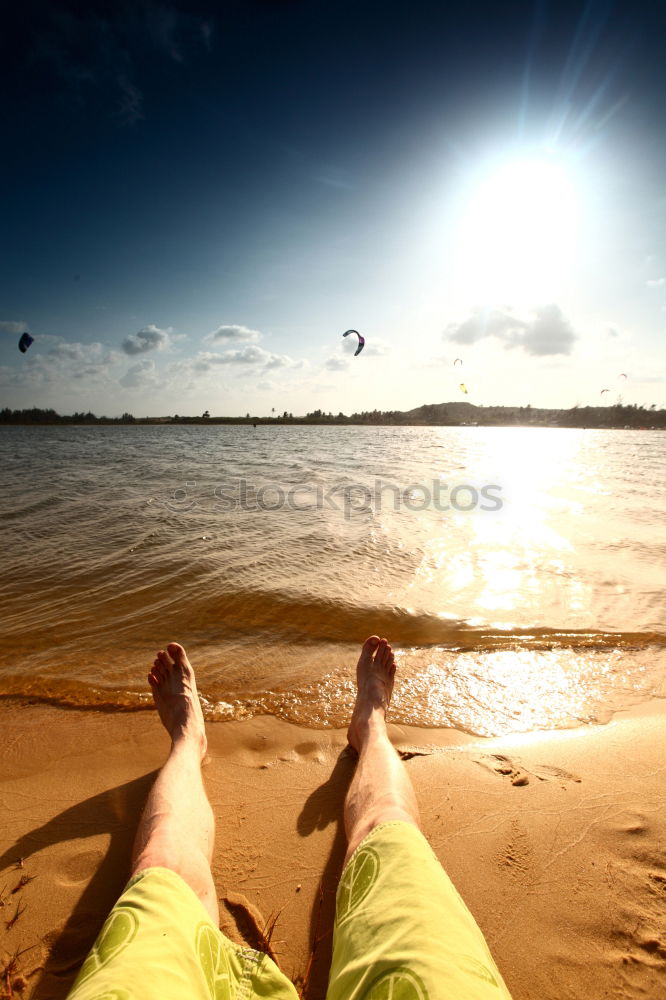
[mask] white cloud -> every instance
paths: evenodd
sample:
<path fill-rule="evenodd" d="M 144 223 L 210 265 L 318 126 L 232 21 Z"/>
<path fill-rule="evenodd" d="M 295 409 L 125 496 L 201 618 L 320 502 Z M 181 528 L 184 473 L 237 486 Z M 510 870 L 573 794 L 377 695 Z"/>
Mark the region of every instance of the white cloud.
<path fill-rule="evenodd" d="M 89 380 L 94 380 L 102 373 L 104 366 L 91 366 L 93 365 L 75 371 L 72 375 L 74 379 L 80 380 L 84 379 Z"/>
<path fill-rule="evenodd" d="M 160 329 L 152 323 L 140 330 L 135 334 L 127 336 L 121 345 L 126 354 L 131 355 L 136 355 L 163 348 L 169 346 L 172 332 L 172 328 Z"/>
<path fill-rule="evenodd" d="M 475 310 L 469 318 L 460 324 L 449 324 L 444 333 L 444 338 L 466 346 L 487 338 L 494 337 L 504 342 L 506 348 L 522 348 L 528 355 L 543 356 L 559 354 L 570 354 L 577 336 L 557 304 L 548 304 L 536 308 L 529 319 L 520 318 L 506 309 Z"/>
<path fill-rule="evenodd" d="M 365 343 L 361 353 L 365 356 L 388 356 L 392 349 L 390 344 L 381 338 L 377 337 L 365 338 Z M 359 343 L 358 339 L 354 336 L 350 336 L 341 340 L 338 349 L 339 353 L 349 358 L 353 357 L 358 349 Z M 328 362 L 324 362 L 329 367 Z"/>
<path fill-rule="evenodd" d="M 37 346 L 42 347 L 49 344 L 50 350 L 26 355 L 18 369 L 13 369 L 15 386 L 33 387 L 59 384 L 66 387 L 73 380 L 81 380 L 98 384 L 109 383 L 109 368 L 122 359 L 122 355 L 109 349 L 106 345 L 97 342 L 89 344 L 74 342 L 66 342 L 59 338 L 47 335 L 40 335 Z"/>
<path fill-rule="evenodd" d="M 7 389 L 15 389 L 24 386 L 28 381 L 25 376 L 25 373 L 17 373 L 17 369 L 12 366 L 0 366 L 0 387 Z"/>
<path fill-rule="evenodd" d="M 338 371 L 347 370 L 349 367 L 349 362 L 345 359 L 337 357 L 329 357 L 324 363 L 325 368 L 331 371 Z"/>
<path fill-rule="evenodd" d="M 29 330 L 28 325 L 22 321 L 14 321 L 6 320 L 4 321 L 0 321 L 0 331 L 6 332 L 11 335 L 21 334 L 23 332 Z"/>
<path fill-rule="evenodd" d="M 214 342 L 221 341 L 225 343 L 243 341 L 255 341 L 261 338 L 262 334 L 258 331 L 241 325 L 233 324 L 226 324 L 219 327 L 207 335 L 204 339 L 207 342 Z"/>
<path fill-rule="evenodd" d="M 339 348 L 342 353 L 354 355 L 359 346 L 359 340 L 352 332 L 346 337 L 344 337 L 340 342 Z M 368 346 L 366 340 L 366 347 Z"/>
<path fill-rule="evenodd" d="M 151 359 L 144 359 L 129 368 L 123 377 L 119 379 L 119 383 L 125 388 L 138 388 L 153 387 L 157 384 L 158 380 L 155 364 Z"/>
<path fill-rule="evenodd" d="M 303 362 L 295 361 L 290 356 L 273 354 L 256 345 L 249 345 L 245 347 L 228 351 L 218 354 L 210 352 L 201 352 L 193 360 L 194 367 L 197 371 L 204 372 L 212 370 L 217 366 L 232 366 L 260 368 L 266 371 L 281 368 L 295 369 L 304 367 Z"/>
<path fill-rule="evenodd" d="M 85 344 L 78 342 L 67 342 L 61 341 L 53 346 L 48 352 L 47 357 L 52 360 L 61 360 L 69 363 L 94 364 L 107 364 L 112 360 L 118 360 L 120 356 L 115 352 L 110 351 L 107 346 L 99 342 Z"/>
<path fill-rule="evenodd" d="M 500 309 L 475 310 L 469 318 L 460 324 L 449 324 L 444 333 L 445 338 L 464 345 L 469 345 L 477 342 L 487 337 L 496 336 L 504 339 L 515 331 L 519 332 L 525 328 L 525 323 L 508 312 Z"/>
<path fill-rule="evenodd" d="M 199 358 L 202 362 L 208 365 L 261 365 L 266 363 L 270 359 L 271 355 L 261 347 L 251 345 L 241 349 L 230 350 L 219 354 L 208 353 L 204 352 L 200 353 Z"/>
<path fill-rule="evenodd" d="M 541 307 L 536 310 L 536 318 L 528 326 L 523 335 L 516 337 L 510 345 L 522 347 L 528 354 L 536 356 L 544 356 L 558 354 L 570 354 L 576 337 L 575 333 L 570 324 L 557 305 L 552 304 Z"/>
<path fill-rule="evenodd" d="M 391 346 L 385 341 L 380 338 L 373 338 L 370 340 L 367 339 L 362 353 L 366 356 L 386 356 L 391 353 Z"/>
<path fill-rule="evenodd" d="M 285 355 L 277 355 L 273 354 L 267 362 L 265 366 L 267 370 L 289 367 L 293 367 L 296 363 L 292 359 Z"/>
<path fill-rule="evenodd" d="M 666 277 L 662 277 L 654 279 L 650 279 L 646 281 L 647 286 L 652 287 L 662 287 L 666 285 Z"/>

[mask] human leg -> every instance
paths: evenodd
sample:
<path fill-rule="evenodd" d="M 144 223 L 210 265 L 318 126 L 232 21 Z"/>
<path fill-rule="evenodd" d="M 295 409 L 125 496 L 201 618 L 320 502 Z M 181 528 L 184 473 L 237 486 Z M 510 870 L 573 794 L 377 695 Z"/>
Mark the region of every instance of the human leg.
<path fill-rule="evenodd" d="M 170 753 L 151 790 L 136 834 L 132 863 L 132 876 L 147 868 L 159 867 L 167 868 L 177 873 L 197 895 L 215 923 L 219 922 L 217 896 L 210 868 L 214 843 L 214 817 L 205 792 L 201 772 L 201 762 L 206 751 L 205 728 L 193 670 L 182 646 L 171 642 L 166 650 L 158 653 L 148 678 L 161 720 L 172 740 Z"/>
<path fill-rule="evenodd" d="M 337 892 L 332 964 L 327 1000 L 451 1000 L 511 1000 L 481 931 L 419 829 L 418 809 L 411 782 L 386 733 L 385 716 L 392 691 L 395 667 L 390 645 L 374 636 L 365 642 L 357 668 L 358 695 L 347 738 L 359 754 L 357 769 L 345 802 L 345 826 L 349 842 L 345 867 Z"/>
<path fill-rule="evenodd" d="M 419 827 L 419 812 L 413 788 L 406 770 L 388 737 L 385 719 L 393 688 L 395 665 L 392 649 L 385 639 L 372 636 L 364 643 L 357 667 L 357 697 L 348 734 L 349 742 L 359 754 L 357 766 L 346 798 L 344 819 L 348 845 L 345 864 L 367 834 L 380 823 L 393 820 L 402 820 Z"/>
<path fill-rule="evenodd" d="M 295 989 L 268 955 L 230 941 L 219 931 L 217 900 L 210 867 L 215 822 L 201 780 L 201 762 L 206 750 L 205 729 L 193 671 L 182 647 L 173 642 L 157 655 L 148 678 L 159 714 L 172 740 L 170 753 L 151 790 L 136 836 L 132 865 L 132 878 L 105 922 L 72 987 L 68 1000 L 178 1000 L 185 995 L 192 1000 L 230 1000 L 234 997 L 298 1000 Z"/>

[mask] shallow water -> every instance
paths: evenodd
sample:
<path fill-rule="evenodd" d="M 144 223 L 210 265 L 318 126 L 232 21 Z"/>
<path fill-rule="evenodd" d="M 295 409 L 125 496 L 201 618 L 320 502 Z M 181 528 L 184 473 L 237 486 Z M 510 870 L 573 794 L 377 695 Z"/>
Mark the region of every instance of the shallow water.
<path fill-rule="evenodd" d="M 268 712 L 311 726 L 344 725 L 351 707 L 353 666 L 358 645 L 372 631 L 387 636 L 398 650 L 399 678 L 392 709 L 393 721 L 424 726 L 453 726 L 483 735 L 604 721 L 614 710 L 653 695 L 666 696 L 666 618 L 663 586 L 666 543 L 666 435 L 660 432 L 514 428 L 424 428 L 213 425 L 209 426 L 1 427 L 0 458 L 4 484 L 0 506 L 5 572 L 0 584 L 5 640 L 0 658 L 0 692 L 76 705 L 134 708 L 150 702 L 144 678 L 156 648 L 178 638 L 192 655 L 210 719 Z"/>

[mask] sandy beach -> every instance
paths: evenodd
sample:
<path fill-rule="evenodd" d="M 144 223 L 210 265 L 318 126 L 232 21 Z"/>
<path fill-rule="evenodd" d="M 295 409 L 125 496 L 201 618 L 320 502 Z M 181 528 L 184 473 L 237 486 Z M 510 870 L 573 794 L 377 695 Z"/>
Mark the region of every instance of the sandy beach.
<path fill-rule="evenodd" d="M 666 704 L 654 701 L 603 726 L 483 741 L 452 731 L 391 727 L 391 738 L 402 753 L 419 798 L 425 834 L 483 930 L 515 1000 L 661 997 L 666 979 L 666 859 L 665 778 Z M 4 994 L 58 1000 L 64 998 L 80 964 L 127 877 L 132 840 L 144 798 L 169 745 L 155 712 L 107 713 L 68 710 L 6 701 L 0 709 L 3 741 L 0 787 L 3 809 L 0 869 L 1 908 L 0 947 Z M 217 821 L 214 873 L 220 901 L 222 930 L 253 945 L 274 921 L 271 946 L 282 968 L 311 1000 L 325 997 L 335 888 L 343 857 L 342 802 L 355 763 L 343 731 L 302 729 L 267 716 L 208 725 L 209 747 L 204 776 Z"/>
<path fill-rule="evenodd" d="M 666 0 L 521 0 L 467 3 L 315 0 L 30 0 L 3 6 L 4 142 L 0 326 L 0 1000 L 67 1000 L 78 977 L 77 1000 L 369 1000 L 640 1000 L 666 1000 L 666 79 Z M 134 894 L 106 921 L 134 872 Z M 456 891 L 485 935 L 492 962 Z M 420 825 L 454 890 L 413 825 Z"/>

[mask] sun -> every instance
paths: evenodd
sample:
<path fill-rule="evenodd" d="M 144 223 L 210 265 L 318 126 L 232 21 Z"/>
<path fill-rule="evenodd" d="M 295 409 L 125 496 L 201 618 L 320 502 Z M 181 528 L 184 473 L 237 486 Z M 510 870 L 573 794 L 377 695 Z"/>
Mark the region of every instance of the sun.
<path fill-rule="evenodd" d="M 571 270 L 576 248 L 578 215 L 574 180 L 570 168 L 550 158 L 544 156 L 513 159 L 503 163 L 475 182 L 462 219 L 459 243 L 460 281 L 471 300 L 477 303 L 510 302 L 514 304 L 529 304 L 555 298 L 562 283 Z"/>

